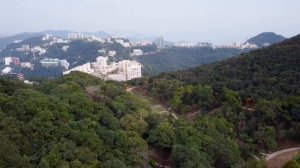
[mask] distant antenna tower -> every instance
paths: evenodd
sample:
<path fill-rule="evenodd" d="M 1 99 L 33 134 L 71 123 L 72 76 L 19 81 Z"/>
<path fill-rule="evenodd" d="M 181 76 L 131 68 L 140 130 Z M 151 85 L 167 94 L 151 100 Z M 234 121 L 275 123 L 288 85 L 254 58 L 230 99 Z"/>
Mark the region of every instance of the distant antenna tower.
<path fill-rule="evenodd" d="M 35 53 L 36 52 L 32 51 L 33 52 L 33 56 L 34 60 L 36 59 L 35 54 Z"/>

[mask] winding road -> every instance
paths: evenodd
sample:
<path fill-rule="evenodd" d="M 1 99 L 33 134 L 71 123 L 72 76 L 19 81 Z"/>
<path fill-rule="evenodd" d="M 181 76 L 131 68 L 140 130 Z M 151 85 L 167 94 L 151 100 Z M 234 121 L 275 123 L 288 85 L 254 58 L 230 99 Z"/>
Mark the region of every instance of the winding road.
<path fill-rule="evenodd" d="M 266 161 L 273 159 L 273 158 L 282 154 L 291 152 L 300 151 L 300 147 L 294 147 L 296 148 L 291 148 L 278 151 L 275 152 L 270 154 L 263 154 L 266 155 Z"/>

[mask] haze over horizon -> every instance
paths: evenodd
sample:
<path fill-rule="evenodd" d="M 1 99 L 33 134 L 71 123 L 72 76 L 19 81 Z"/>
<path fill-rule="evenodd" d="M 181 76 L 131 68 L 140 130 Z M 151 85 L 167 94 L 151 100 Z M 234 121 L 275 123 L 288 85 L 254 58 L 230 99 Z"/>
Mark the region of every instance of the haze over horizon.
<path fill-rule="evenodd" d="M 156 0 L 149 1 L 133 0 L 47 0 L 28 0 L 24 1 L 16 0 L 3 0 L 0 7 L 0 34 L 10 34 L 24 32 L 39 32 L 45 30 L 58 30 L 89 31 L 93 32 L 100 31 L 104 31 L 110 33 L 121 32 L 125 34 L 150 34 L 162 36 L 167 40 L 176 41 L 206 41 L 218 44 L 227 44 L 236 41 L 243 41 L 262 32 L 273 32 L 289 37 L 299 34 L 300 22 L 298 17 L 300 13 L 297 9 L 300 5 L 300 1 L 296 0 L 266 0 L 262 1 L 256 0 L 249 1 L 229 0 L 225 1 L 219 0 L 188 0 L 184 1 L 178 0 L 166 0 L 162 1 Z"/>

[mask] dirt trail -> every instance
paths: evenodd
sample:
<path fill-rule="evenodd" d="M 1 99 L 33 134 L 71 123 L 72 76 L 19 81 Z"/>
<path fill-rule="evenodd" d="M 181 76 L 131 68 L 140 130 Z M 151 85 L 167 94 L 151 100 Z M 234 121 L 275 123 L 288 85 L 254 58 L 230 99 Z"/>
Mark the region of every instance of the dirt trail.
<path fill-rule="evenodd" d="M 154 112 L 161 113 L 165 113 L 172 116 L 173 118 L 178 119 L 178 116 L 174 113 L 169 110 L 166 106 L 158 101 L 157 101 L 150 97 L 145 94 L 145 91 L 141 90 L 141 88 L 135 87 L 130 87 L 126 89 L 128 93 L 131 93 L 139 97 L 150 104 L 151 108 Z"/>

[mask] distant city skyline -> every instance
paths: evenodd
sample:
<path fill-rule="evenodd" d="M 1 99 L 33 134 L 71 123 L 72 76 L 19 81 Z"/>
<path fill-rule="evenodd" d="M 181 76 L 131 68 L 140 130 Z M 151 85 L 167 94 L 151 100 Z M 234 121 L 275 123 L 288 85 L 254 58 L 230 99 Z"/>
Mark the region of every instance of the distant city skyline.
<path fill-rule="evenodd" d="M 39 0 L 2 0 L 0 7 L 0 34 L 14 34 L 24 32 L 38 32 L 46 30 L 58 30 L 87 31 L 92 32 L 103 31 L 111 34 L 117 32 L 125 32 L 125 35 L 132 34 L 147 34 L 161 36 L 170 41 L 187 41 L 196 42 L 205 41 L 217 44 L 227 44 L 238 41 L 242 42 L 262 32 L 274 32 L 282 35 L 286 37 L 290 37 L 300 33 L 300 12 L 298 8 L 300 5 L 300 0 L 254 0 L 250 1 L 230 0 L 184 0 L 154 0 L 150 1 L 142 0 Z"/>

